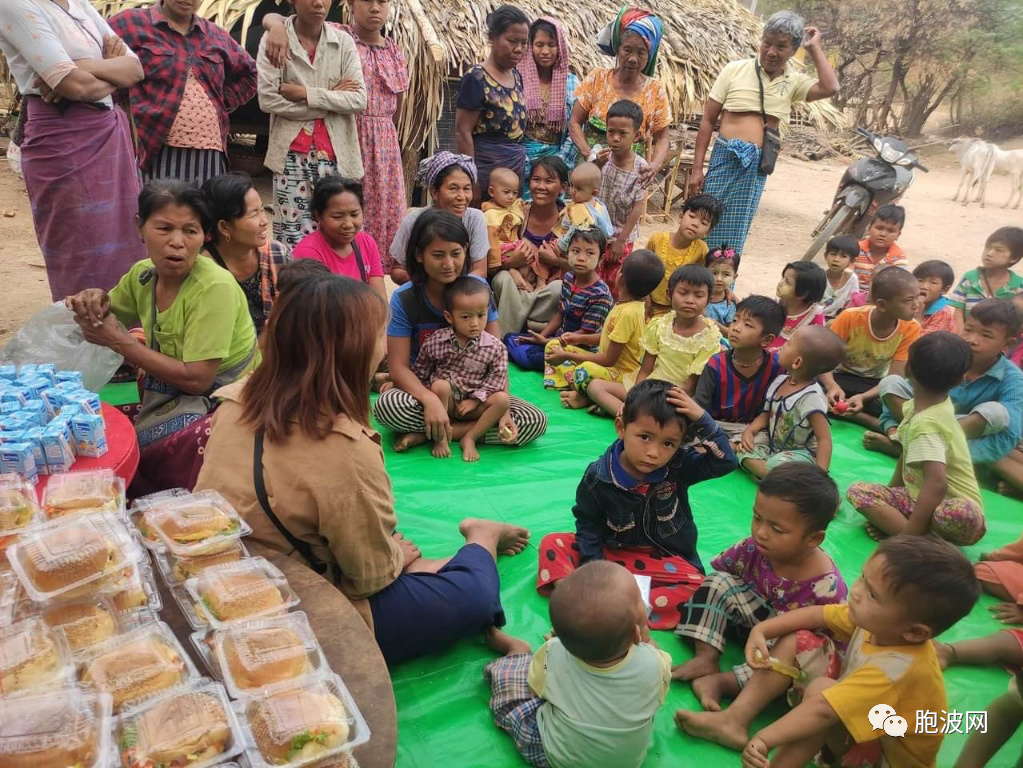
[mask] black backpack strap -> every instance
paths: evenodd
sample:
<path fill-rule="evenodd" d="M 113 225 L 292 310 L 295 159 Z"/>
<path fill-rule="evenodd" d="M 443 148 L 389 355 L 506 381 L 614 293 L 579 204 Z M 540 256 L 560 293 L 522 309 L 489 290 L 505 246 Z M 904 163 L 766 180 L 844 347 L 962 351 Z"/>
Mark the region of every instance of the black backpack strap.
<path fill-rule="evenodd" d="M 414 328 L 418 327 L 422 322 L 424 314 L 424 308 L 420 296 L 421 291 L 414 286 L 409 289 L 398 293 L 400 303 L 405 311 L 409 324 Z"/>
<path fill-rule="evenodd" d="M 319 560 L 313 553 L 309 544 L 295 537 L 283 524 L 270 505 L 265 486 L 263 466 L 264 436 L 263 430 L 258 430 L 255 435 L 253 459 L 253 474 L 256 496 L 264 512 L 279 532 L 287 541 L 306 561 L 312 570 L 322 576 L 328 569 L 327 563 Z"/>
<path fill-rule="evenodd" d="M 366 266 L 363 262 L 361 253 L 356 240 L 353 240 L 351 244 L 353 249 L 353 253 L 361 276 L 361 281 L 368 284 L 368 278 Z"/>

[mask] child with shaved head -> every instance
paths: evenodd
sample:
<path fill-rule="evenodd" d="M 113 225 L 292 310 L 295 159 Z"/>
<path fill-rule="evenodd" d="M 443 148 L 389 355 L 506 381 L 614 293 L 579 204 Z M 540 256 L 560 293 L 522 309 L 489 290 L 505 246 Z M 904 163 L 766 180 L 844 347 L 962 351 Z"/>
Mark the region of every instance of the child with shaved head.
<path fill-rule="evenodd" d="M 511 654 L 488 665 L 483 672 L 494 692 L 490 704 L 497 725 L 510 734 L 526 763 L 539 768 L 567 768 L 571 766 L 609 765 L 618 768 L 640 768 L 649 747 L 654 715 L 663 702 L 670 682 L 671 658 L 649 642 L 646 607 L 635 579 L 624 567 L 604 560 L 584 564 L 558 583 L 551 597 L 549 612 L 555 635 L 534 654 Z"/>

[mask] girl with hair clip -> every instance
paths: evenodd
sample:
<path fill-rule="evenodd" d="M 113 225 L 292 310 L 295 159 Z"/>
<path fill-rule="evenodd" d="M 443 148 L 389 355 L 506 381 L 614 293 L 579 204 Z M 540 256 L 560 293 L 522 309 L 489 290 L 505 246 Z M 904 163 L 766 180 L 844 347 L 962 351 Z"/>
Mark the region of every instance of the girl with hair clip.
<path fill-rule="evenodd" d="M 732 290 L 738 271 L 741 255 L 723 243 L 720 247 L 710 252 L 706 258 L 705 265 L 711 272 L 714 277 L 714 287 L 705 314 L 718 325 L 723 337 L 727 337 L 729 327 L 734 319 L 736 311 L 736 304 Z"/>

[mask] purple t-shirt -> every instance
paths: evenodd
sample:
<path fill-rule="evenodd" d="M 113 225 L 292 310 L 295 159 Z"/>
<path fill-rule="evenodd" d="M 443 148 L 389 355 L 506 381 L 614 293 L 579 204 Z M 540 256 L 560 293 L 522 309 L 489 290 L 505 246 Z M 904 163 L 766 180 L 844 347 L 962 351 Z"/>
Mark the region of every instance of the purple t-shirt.
<path fill-rule="evenodd" d="M 317 230 L 303 238 L 293 249 L 293 259 L 311 259 L 323 263 L 332 273 L 362 281 L 362 276 L 354 251 L 348 257 L 342 258 L 333 249 L 321 232 Z M 368 278 L 384 276 L 378 247 L 374 239 L 365 232 L 358 232 L 354 239 L 354 245 L 358 250 Z"/>
<path fill-rule="evenodd" d="M 752 538 L 748 538 L 723 552 L 711 562 L 713 570 L 730 574 L 745 582 L 778 613 L 810 606 L 845 602 L 848 590 L 837 567 L 831 559 L 831 570 L 814 579 L 804 580 L 793 580 L 780 577 L 773 571 L 769 559 L 758 551 Z"/>

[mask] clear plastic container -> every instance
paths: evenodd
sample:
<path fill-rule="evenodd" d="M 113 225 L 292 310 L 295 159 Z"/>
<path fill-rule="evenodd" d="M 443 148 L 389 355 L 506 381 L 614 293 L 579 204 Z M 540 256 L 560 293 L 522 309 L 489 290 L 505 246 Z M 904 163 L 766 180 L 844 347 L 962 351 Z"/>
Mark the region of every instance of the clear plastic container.
<path fill-rule="evenodd" d="M 145 562 L 130 567 L 123 572 L 121 578 L 110 586 L 105 592 L 110 598 L 115 608 L 122 613 L 147 608 L 155 612 L 161 611 L 163 604 L 156 582 L 152 567 Z"/>
<path fill-rule="evenodd" d="M 129 512 L 130 519 L 138 531 L 146 547 L 153 550 L 163 550 L 163 544 L 148 520 L 149 513 L 163 505 L 172 504 L 177 500 L 191 496 L 191 492 L 183 488 L 174 488 L 168 490 L 136 498 Z"/>
<path fill-rule="evenodd" d="M 62 635 L 56 630 L 50 627 L 39 617 L 31 617 L 0 630 L 0 693 L 6 694 L 38 688 L 59 686 L 71 680 L 73 668 L 69 651 Z"/>
<path fill-rule="evenodd" d="M 0 535 L 5 536 L 24 530 L 41 519 L 39 506 L 34 485 L 15 475 L 1 475 L 0 480 Z"/>
<path fill-rule="evenodd" d="M 198 656 L 213 678 L 222 683 L 224 679 L 215 650 L 216 634 L 215 630 L 198 630 L 190 634 L 190 641 Z"/>
<path fill-rule="evenodd" d="M 146 520 L 171 554 L 177 557 L 193 557 L 216 553 L 228 548 L 239 538 L 252 532 L 251 527 L 241 518 L 233 507 L 216 491 L 203 491 L 174 501 L 166 506 L 162 505 L 146 515 Z"/>
<path fill-rule="evenodd" d="M 5 627 L 9 625 L 15 620 L 21 591 L 20 584 L 12 572 L 8 571 L 0 571 L 0 627 Z"/>
<path fill-rule="evenodd" d="M 30 599 L 40 602 L 49 602 L 56 598 L 75 599 L 92 595 L 120 578 L 120 572 L 144 557 L 143 551 L 138 547 L 121 518 L 111 512 L 50 522 L 36 527 L 25 533 L 8 551 L 8 559 Z"/>
<path fill-rule="evenodd" d="M 77 768 L 105 768 L 110 748 L 111 714 L 111 700 L 108 695 L 70 687 L 66 689 L 0 698 L 0 764 L 7 768 L 39 768 L 43 766 L 73 766 Z"/>
<path fill-rule="evenodd" d="M 92 649 L 78 662 L 78 679 L 81 684 L 112 694 L 114 712 L 120 712 L 126 701 L 141 701 L 197 678 L 198 672 L 190 658 L 167 625 L 160 622 L 116 637 Z"/>
<path fill-rule="evenodd" d="M 200 630 L 204 631 L 208 629 L 210 625 L 205 615 L 198 610 L 194 599 L 185 588 L 183 584 L 169 586 L 168 590 L 190 627 L 194 630 Z"/>
<path fill-rule="evenodd" d="M 253 619 L 284 614 L 300 602 L 281 571 L 263 558 L 251 558 L 235 564 L 210 568 L 185 583 L 186 590 L 192 598 L 197 610 L 213 628 L 219 629 L 234 621 Z"/>
<path fill-rule="evenodd" d="M 47 485 L 43 501 L 44 514 L 49 520 L 86 512 L 110 512 L 123 513 L 125 502 L 125 491 L 124 482 L 112 470 L 104 469 L 68 473 L 53 476 Z"/>
<path fill-rule="evenodd" d="M 173 766 L 177 768 L 205 768 L 240 754 L 245 747 L 237 721 L 223 686 L 207 681 L 174 689 L 156 698 L 147 700 L 136 707 L 133 701 L 127 703 L 115 729 L 115 742 L 122 768 L 152 768 L 156 766 Z"/>
<path fill-rule="evenodd" d="M 236 623 L 216 632 L 214 642 L 218 663 L 226 685 L 232 696 L 239 697 L 290 686 L 303 679 L 330 675 L 331 671 L 305 613 L 297 611 L 278 618 Z"/>
<path fill-rule="evenodd" d="M 115 636 L 121 629 L 118 612 L 107 598 L 97 597 L 92 599 L 40 608 L 40 615 L 47 625 L 62 632 L 70 650 L 74 654 L 104 642 Z"/>
<path fill-rule="evenodd" d="M 333 675 L 327 678 L 236 701 L 234 706 L 249 746 L 246 755 L 253 767 L 286 766 L 293 768 L 326 761 L 332 756 L 350 752 L 356 747 L 369 741 L 371 732 L 340 677 Z"/>
<path fill-rule="evenodd" d="M 235 563 L 251 557 L 241 540 L 235 540 L 225 549 L 219 552 L 195 557 L 176 557 L 165 549 L 154 552 L 154 558 L 158 570 L 168 586 L 185 582 L 190 578 L 196 577 L 207 568 Z"/>

